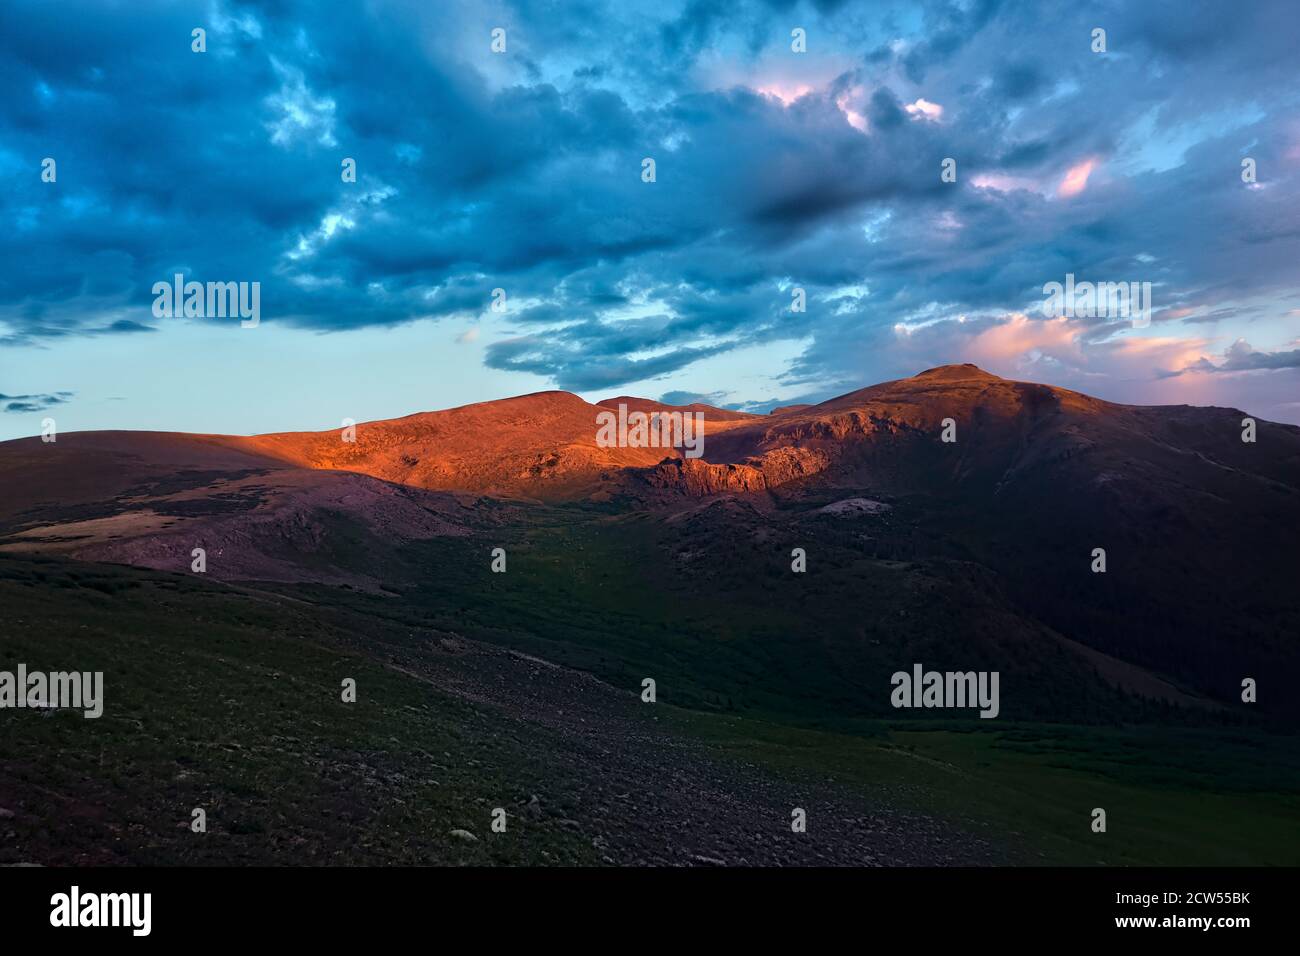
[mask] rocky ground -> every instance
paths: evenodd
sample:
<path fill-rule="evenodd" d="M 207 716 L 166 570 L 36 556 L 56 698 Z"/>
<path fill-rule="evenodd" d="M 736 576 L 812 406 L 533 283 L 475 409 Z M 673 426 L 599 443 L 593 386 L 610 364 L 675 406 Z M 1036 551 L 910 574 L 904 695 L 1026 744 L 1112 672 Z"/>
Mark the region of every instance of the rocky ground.
<path fill-rule="evenodd" d="M 543 779 L 554 781 L 552 794 L 543 785 L 514 811 L 534 819 L 548 817 L 589 839 L 604 863 L 643 865 L 917 865 L 990 864 L 1005 860 L 1007 852 L 951 824 L 895 806 L 887 786 L 868 795 L 825 776 L 771 768 L 733 758 L 691 732 L 691 722 L 705 718 L 642 700 L 636 689 L 614 688 L 591 676 L 529 656 L 451 636 L 394 655 L 389 665 L 503 718 L 500 732 L 522 747 L 536 742 L 539 730 L 547 742 Z M 791 823 L 794 808 L 806 811 L 807 832 L 793 833 Z M 556 807 L 555 795 L 563 793 L 567 807 Z M 907 794 L 892 794 L 901 805 Z"/>

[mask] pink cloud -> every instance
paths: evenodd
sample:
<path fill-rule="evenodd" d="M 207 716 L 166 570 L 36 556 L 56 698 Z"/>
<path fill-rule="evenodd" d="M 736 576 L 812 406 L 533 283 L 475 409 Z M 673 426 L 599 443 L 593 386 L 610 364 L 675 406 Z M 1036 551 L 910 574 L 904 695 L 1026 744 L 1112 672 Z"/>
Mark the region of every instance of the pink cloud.
<path fill-rule="evenodd" d="M 849 93 L 839 95 L 836 101 L 836 106 L 844 115 L 850 125 L 864 133 L 868 132 L 868 123 L 866 117 L 860 112 L 852 108 L 852 100 Z M 856 95 L 858 90 L 851 91 Z"/>
<path fill-rule="evenodd" d="M 1006 320 L 982 331 L 967 342 L 964 350 L 966 358 L 991 370 L 998 368 L 1014 371 L 1026 356 L 1035 354 L 1049 356 L 1058 361 L 1070 364 L 1079 364 L 1084 360 L 1076 339 L 1084 329 L 1072 325 L 1072 319 L 1034 320 L 1018 312 Z"/>
<path fill-rule="evenodd" d="M 900 346 L 927 355 L 938 349 L 947 361 L 968 361 L 1006 377 L 1054 382 L 1076 388 L 1095 378 L 1155 384 L 1160 373 L 1181 371 L 1198 365 L 1212 343 L 1210 339 L 1124 335 L 1102 340 L 1087 337 L 1087 333 L 1096 331 L 1087 323 L 1072 318 L 1038 319 L 1016 312 L 991 323 L 968 325 L 958 320 L 937 323 L 910 331 Z M 1177 383 L 1169 382 L 1167 388 L 1178 389 Z"/>
<path fill-rule="evenodd" d="M 758 87 L 757 90 L 760 94 L 778 99 L 783 105 L 787 107 L 801 97 L 813 91 L 813 87 L 807 84 L 784 84 L 777 82 Z"/>
<path fill-rule="evenodd" d="M 853 107 L 862 100 L 863 90 L 861 86 L 855 86 L 837 96 L 836 103 L 837 107 L 845 117 L 849 124 L 861 132 L 865 133 L 869 132 L 869 124 L 864 114 L 859 110 Z"/>
<path fill-rule="evenodd" d="M 1097 165 L 1097 159 L 1089 158 L 1075 165 L 1068 170 L 1058 189 L 1058 196 L 1069 198 L 1083 192 L 1087 185 L 1090 174 Z"/>
<path fill-rule="evenodd" d="M 919 97 L 915 102 L 905 105 L 905 110 L 915 118 L 937 121 L 943 115 L 943 107 Z"/>
<path fill-rule="evenodd" d="M 894 345 L 901 375 L 929 365 L 969 361 L 1006 378 L 1049 383 L 1120 403 L 1216 405 L 1241 408 L 1267 419 L 1300 422 L 1300 403 L 1279 401 L 1279 395 L 1300 393 L 1300 389 L 1279 388 L 1279 381 L 1300 383 L 1300 368 L 1228 374 L 1214 370 L 1222 343 L 1212 338 L 1119 334 L 1098 340 L 1091 325 L 1067 318 L 1043 320 L 1016 313 L 995 320 L 958 317 L 911 328 L 898 328 Z"/>

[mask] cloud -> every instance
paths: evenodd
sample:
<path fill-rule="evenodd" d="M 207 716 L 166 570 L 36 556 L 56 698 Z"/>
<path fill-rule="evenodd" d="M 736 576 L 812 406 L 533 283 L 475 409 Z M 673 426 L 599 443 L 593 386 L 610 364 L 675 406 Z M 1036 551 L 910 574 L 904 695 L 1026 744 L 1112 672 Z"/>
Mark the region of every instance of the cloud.
<path fill-rule="evenodd" d="M 1058 195 L 1065 197 L 1072 197 L 1082 193 L 1087 186 L 1089 177 L 1097 164 L 1096 159 L 1086 159 L 1071 167 L 1066 173 L 1058 189 Z"/>
<path fill-rule="evenodd" d="M 26 413 L 42 411 L 57 405 L 66 403 L 75 393 L 67 391 L 53 393 L 14 395 L 0 394 L 0 402 L 6 412 L 17 413 Z"/>
<path fill-rule="evenodd" d="M 662 404 L 678 406 L 697 404 L 704 404 L 719 407 L 724 407 L 729 393 L 719 391 L 717 392 L 702 393 L 677 390 L 662 393 L 658 400 Z"/>
<path fill-rule="evenodd" d="M 323 147 L 333 147 L 338 145 L 334 135 L 336 105 L 333 99 L 317 96 L 307 87 L 302 71 L 285 65 L 272 57 L 271 64 L 281 82 L 279 89 L 266 97 L 265 104 L 272 117 L 267 123 L 272 143 L 282 147 L 291 146 L 302 138 Z"/>
<path fill-rule="evenodd" d="M 118 319 L 98 330 L 103 333 L 127 334 L 158 331 L 155 327 L 145 325 L 137 321 L 126 319 Z"/>
<path fill-rule="evenodd" d="M 875 17 L 831 1 L 797 7 L 810 52 L 792 54 L 784 2 L 591 3 L 562 8 L 521 2 L 501 8 L 510 52 L 492 54 L 478 4 L 386 1 L 343 17 L 299 0 L 249 7 L 215 4 L 206 55 L 190 52 L 188 15 L 168 4 L 144 5 L 127 21 L 92 0 L 59 5 L 17 0 L 0 40 L 0 170 L 8 185 L 0 200 L 0 347 L 56 347 L 74 337 L 170 330 L 147 320 L 151 285 L 180 271 L 196 281 L 260 281 L 263 321 L 312 333 L 388 326 L 428 319 L 472 323 L 503 287 L 512 305 L 482 357 L 488 368 L 539 374 L 564 388 L 603 388 L 686 372 L 705 359 L 780 341 L 801 343 L 782 380 L 811 395 L 969 356 L 1093 384 L 1158 381 L 1204 341 L 1194 328 L 1231 338 L 1281 335 L 1272 304 L 1300 294 L 1300 166 L 1292 49 L 1276 24 L 1291 19 L 1290 0 L 1264 0 L 1233 10 L 1161 0 L 1109 10 L 1108 34 L 1125 38 L 1124 56 L 1095 56 L 1087 49 L 1093 16 L 1073 3 L 907 2 Z M 1125 344 L 1127 331 L 1100 324 L 1054 324 L 1033 314 L 1042 285 L 1070 273 L 1095 281 L 1152 281 L 1163 345 Z M 1244 154 L 1256 158 L 1265 190 L 1245 190 L 1238 169 Z M 32 157 L 57 157 L 59 181 L 42 184 Z M 940 180 L 942 158 L 957 159 L 957 183 Z M 807 312 L 789 311 L 794 286 L 807 291 Z M 357 182 L 341 181 L 342 158 L 356 159 Z M 657 182 L 640 180 L 644 157 L 656 159 Z"/>
<path fill-rule="evenodd" d="M 915 102 L 906 104 L 905 109 L 908 114 L 914 117 L 934 121 L 939 120 L 943 114 L 943 107 L 938 104 L 929 102 L 923 98 L 918 98 Z"/>
<path fill-rule="evenodd" d="M 1215 373 L 1248 372 L 1252 371 L 1292 369 L 1300 368 L 1300 349 L 1282 350 L 1270 352 L 1255 350 L 1245 339 L 1238 339 L 1224 352 L 1222 360 L 1217 364 L 1206 358 L 1202 357 L 1193 365 L 1179 372 L 1191 370 Z"/>

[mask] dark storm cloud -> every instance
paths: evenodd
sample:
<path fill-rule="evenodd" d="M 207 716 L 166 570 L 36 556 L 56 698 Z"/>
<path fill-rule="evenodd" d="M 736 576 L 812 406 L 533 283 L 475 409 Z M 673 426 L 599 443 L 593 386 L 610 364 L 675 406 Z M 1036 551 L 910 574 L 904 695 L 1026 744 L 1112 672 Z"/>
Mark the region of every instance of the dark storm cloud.
<path fill-rule="evenodd" d="M 731 350 L 784 339 L 804 343 L 788 379 L 825 389 L 910 372 L 920 359 L 937 365 L 1020 309 L 1037 321 L 1043 283 L 1065 278 L 1155 283 L 1162 327 L 1252 316 L 1247 298 L 1294 292 L 1300 241 L 1298 100 L 1286 0 L 1240 5 L 1137 4 L 885 3 L 871 9 L 841 2 L 512 3 L 500 8 L 511 50 L 494 56 L 479 5 L 383 2 L 319 5 L 286 1 L 246 5 L 135 4 L 128 15 L 99 3 L 8 3 L 0 17 L 0 169 L 8 186 L 1 194 L 0 345 L 166 329 L 150 312 L 152 285 L 179 272 L 196 281 L 260 281 L 263 320 L 328 331 L 485 313 L 499 287 L 509 302 L 485 354 L 490 367 L 539 373 L 564 388 L 603 388 L 675 371 Z M 1114 326 L 1082 322 L 1074 333 L 1083 348 L 1106 342 Z M 1067 171 L 1091 161 L 1093 171 L 1077 196 L 1059 195 Z M 1245 189 L 1237 168 L 1247 149 L 1261 169 L 1259 190 Z M 808 29 L 809 53 L 789 52 L 791 26 Z M 1088 50 L 1093 26 L 1108 31 L 1107 56 Z M 208 53 L 190 52 L 190 29 L 208 29 Z M 40 182 L 41 159 L 57 160 L 57 184 Z M 939 181 L 944 157 L 958 160 L 958 182 Z M 342 158 L 357 160 L 358 182 L 340 182 Z M 789 310 L 794 286 L 807 290 L 808 312 Z M 657 182 L 641 182 L 641 160 L 655 158 Z M 896 327 L 931 327 L 901 343 Z"/>

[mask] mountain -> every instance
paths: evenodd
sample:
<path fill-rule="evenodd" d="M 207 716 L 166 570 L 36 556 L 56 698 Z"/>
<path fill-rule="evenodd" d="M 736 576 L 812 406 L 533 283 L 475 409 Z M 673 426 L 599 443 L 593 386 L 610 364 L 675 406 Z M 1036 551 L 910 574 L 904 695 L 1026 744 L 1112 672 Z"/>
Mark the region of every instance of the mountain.
<path fill-rule="evenodd" d="M 600 447 L 597 443 L 597 415 L 629 403 L 629 411 L 703 413 L 708 434 L 715 434 L 758 417 L 701 405 L 669 406 L 641 399 L 611 399 L 592 406 L 574 394 L 551 391 L 356 426 L 356 442 L 344 442 L 341 430 L 264 435 L 245 440 L 242 448 L 302 467 L 355 471 L 405 485 L 429 489 L 451 489 L 550 501 L 575 499 L 598 493 L 618 471 L 652 466 L 667 455 L 681 454 L 674 448 Z"/>
<path fill-rule="evenodd" d="M 1221 408 L 1120 406 L 1061 388 L 1007 380 L 968 365 L 941 367 L 727 431 L 709 442 L 704 460 L 667 462 L 639 477 L 654 493 L 744 493 L 791 509 L 808 502 L 860 495 L 893 503 L 895 522 L 910 521 L 917 542 L 894 545 L 896 552 L 971 560 L 996 572 L 1010 599 L 1043 623 L 1093 648 L 1163 672 L 1224 700 L 1239 697 L 1242 680 L 1264 673 L 1300 677 L 1294 634 L 1300 623 L 1294 580 L 1300 567 L 1285 529 L 1300 527 L 1300 428 L 1258 421 L 1255 442 L 1242 441 L 1244 412 Z M 1106 572 L 1092 573 L 1095 548 L 1106 550 Z M 1276 700 L 1272 706 L 1295 716 L 1300 710 L 1292 700 Z M 940 441 L 945 418 L 955 425 L 955 442 Z"/>
<path fill-rule="evenodd" d="M 604 574 L 610 586 L 588 600 L 603 609 L 617 578 L 654 583 L 685 606 L 696 602 L 691 588 L 708 587 L 703 616 L 725 615 L 724 599 L 771 608 L 744 645 L 765 656 L 784 642 L 779 633 L 758 641 L 767 623 L 787 618 L 790 550 L 801 545 L 809 554 L 808 595 L 821 594 L 831 607 L 807 607 L 790 628 L 818 627 L 825 685 L 853 713 L 877 708 L 852 677 L 915 645 L 950 654 L 956 640 L 975 657 L 995 662 L 1012 652 L 1031 662 L 1047 643 L 1071 662 L 1035 678 L 1047 682 L 1034 713 L 1101 713 L 1104 686 L 1195 709 L 1197 700 L 1238 705 L 1242 679 L 1268 680 L 1258 710 L 1292 720 L 1300 714 L 1285 681 L 1300 680 L 1292 529 L 1300 525 L 1300 428 L 1260 421 L 1255 442 L 1242 442 L 1242 411 L 1220 408 L 1123 406 L 1051 386 L 1002 379 L 970 365 L 946 366 L 766 416 L 696 405 L 677 407 L 625 396 L 595 404 L 555 391 L 356 425 L 354 442 L 340 430 L 245 437 L 121 432 L 65 433 L 53 445 L 30 439 L 0 444 L 0 551 L 69 556 L 187 573 L 193 548 L 204 547 L 215 579 L 341 586 L 378 594 L 430 594 L 429 574 L 473 590 L 482 556 L 496 543 L 513 542 L 511 554 L 548 540 L 576 575 Z M 595 422 L 621 405 L 644 413 L 701 413 L 706 424 L 701 458 L 674 448 L 600 447 Z M 845 594 L 865 587 L 910 620 L 880 631 L 881 606 L 862 605 Z M 580 656 L 611 638 L 596 621 L 589 638 L 551 637 Z M 789 681 L 775 697 L 737 685 L 732 695 L 790 702 Z M 930 607 L 898 604 L 882 595 L 901 588 Z M 629 644 L 622 660 L 655 656 Z M 1105 572 L 1094 572 L 1096 548 L 1105 551 Z M 771 578 L 766 591 L 749 591 L 762 575 Z M 599 571 L 581 555 L 605 554 Z"/>

